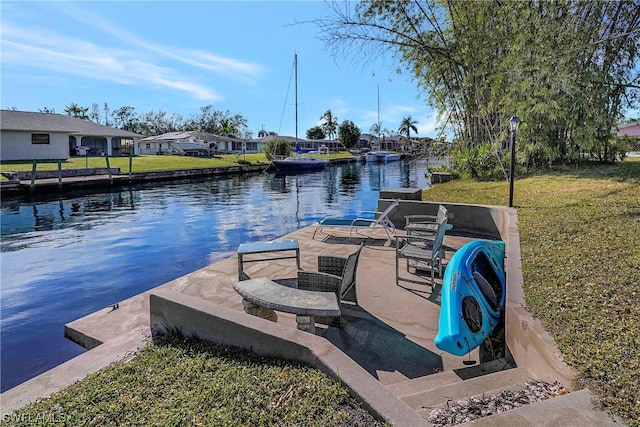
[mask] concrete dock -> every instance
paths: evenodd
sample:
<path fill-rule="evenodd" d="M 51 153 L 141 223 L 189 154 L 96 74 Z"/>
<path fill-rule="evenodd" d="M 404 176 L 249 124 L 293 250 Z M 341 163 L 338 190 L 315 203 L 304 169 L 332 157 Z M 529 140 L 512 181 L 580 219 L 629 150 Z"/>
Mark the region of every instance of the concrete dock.
<path fill-rule="evenodd" d="M 553 342 L 540 325 L 523 310 L 522 282 L 515 210 L 503 208 L 484 208 L 480 210 L 466 205 L 448 205 L 455 231 L 445 236 L 446 257 L 478 234 L 498 233 L 507 243 L 507 341 L 511 357 L 487 364 L 480 364 L 477 349 L 466 357 L 455 357 L 436 348 L 433 341 L 438 329 L 440 285 L 432 291 L 430 283 L 395 285 L 395 249 L 382 230 L 367 230 L 365 235 L 348 236 L 348 230 L 331 230 L 331 235 L 320 233 L 313 239 L 314 225 L 281 237 L 299 241 L 302 270 L 317 270 L 317 255 L 325 254 L 347 256 L 364 243 L 357 273 L 358 305 L 344 310 L 342 328 L 318 326 L 316 335 L 297 330 L 295 315 L 280 312 L 276 323 L 244 313 L 241 298 L 231 286 L 238 278 L 238 259 L 233 256 L 119 303 L 117 307 L 108 307 L 65 325 L 65 335 L 91 351 L 2 394 L 2 413 L 6 414 L 38 398 L 43 397 L 108 364 L 126 357 L 148 341 L 151 327 L 161 324 L 165 327 L 179 326 L 183 331 L 231 345 L 244 346 L 258 352 L 307 362 L 344 382 L 373 414 L 396 425 L 426 425 L 429 409 L 455 399 L 516 387 L 530 379 L 561 382 L 570 392 L 574 372 L 562 362 Z M 516 413 L 493 419 L 492 425 L 624 425 L 607 414 L 593 409 L 587 391 L 555 397 L 552 404 L 535 404 Z M 245 269 L 251 277 L 286 278 L 296 276 L 296 261 L 285 259 L 253 263 Z M 438 209 L 437 205 L 405 201 L 393 221 L 401 225 L 403 215 Z M 475 222 L 487 223 L 467 228 Z"/>

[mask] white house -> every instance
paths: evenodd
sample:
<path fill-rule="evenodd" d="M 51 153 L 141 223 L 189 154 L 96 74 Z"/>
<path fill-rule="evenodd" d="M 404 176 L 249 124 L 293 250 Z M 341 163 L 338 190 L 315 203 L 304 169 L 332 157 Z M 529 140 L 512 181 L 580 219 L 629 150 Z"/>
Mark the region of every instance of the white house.
<path fill-rule="evenodd" d="M 256 153 L 262 151 L 263 142 L 253 140 L 246 140 L 202 132 L 196 131 L 179 131 L 143 138 L 139 143 L 139 150 L 140 154 L 189 154 L 194 155 L 220 153 Z"/>
<path fill-rule="evenodd" d="M 66 159 L 75 155 L 103 155 L 116 156 L 128 154 L 138 154 L 136 141 L 141 135 L 123 130 L 101 125 L 85 120 L 58 114 L 16 111 L 12 110 L 0 110 L 0 157 L 3 161 L 16 160 L 23 160 Z"/>
<path fill-rule="evenodd" d="M 622 125 L 618 127 L 617 135 L 620 136 L 628 135 L 629 136 L 640 136 L 640 121 L 635 121 L 637 122 L 632 122 Z"/>
<path fill-rule="evenodd" d="M 344 151 L 345 149 L 344 145 L 338 140 L 310 140 L 301 138 L 297 138 L 289 136 L 275 135 L 269 135 L 264 137 L 248 141 L 249 142 L 257 143 L 260 148 L 260 151 L 264 151 L 261 147 L 268 142 L 275 139 L 289 141 L 293 146 L 297 143 L 303 152 L 316 151 L 320 151 L 325 148 L 333 152 Z"/>

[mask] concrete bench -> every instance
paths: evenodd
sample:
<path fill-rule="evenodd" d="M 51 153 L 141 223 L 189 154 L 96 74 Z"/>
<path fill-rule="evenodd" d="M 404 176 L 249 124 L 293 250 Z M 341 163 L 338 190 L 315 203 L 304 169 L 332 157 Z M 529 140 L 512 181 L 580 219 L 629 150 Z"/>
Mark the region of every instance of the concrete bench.
<path fill-rule="evenodd" d="M 297 328 L 304 331 L 315 333 L 315 317 L 339 317 L 341 313 L 339 302 L 334 292 L 321 292 L 302 290 L 281 285 L 266 278 L 258 278 L 234 283 L 232 288 L 243 297 L 243 305 L 246 313 L 254 315 L 273 321 L 277 321 L 277 311 L 296 314 Z"/>

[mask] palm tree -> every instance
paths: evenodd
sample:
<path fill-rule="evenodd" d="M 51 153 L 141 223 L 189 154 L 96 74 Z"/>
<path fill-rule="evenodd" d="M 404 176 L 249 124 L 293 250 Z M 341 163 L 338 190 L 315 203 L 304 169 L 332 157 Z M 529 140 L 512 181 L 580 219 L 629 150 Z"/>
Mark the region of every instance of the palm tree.
<path fill-rule="evenodd" d="M 413 130 L 417 135 L 418 131 L 415 125 L 419 123 L 415 120 L 412 120 L 411 116 L 406 116 L 408 117 L 403 118 L 400 125 L 397 131 L 401 134 L 406 134 L 408 140 L 409 138 L 410 140 L 410 131 Z"/>
<path fill-rule="evenodd" d="M 338 118 L 333 116 L 331 110 L 327 110 L 324 115 L 319 118 L 323 121 L 322 125 L 322 129 L 328 137 L 333 141 L 336 130 L 338 126 Z"/>
<path fill-rule="evenodd" d="M 238 130 L 236 125 L 232 120 L 228 119 L 224 119 L 220 120 L 220 127 L 218 132 L 223 136 L 233 137 L 237 137 Z"/>

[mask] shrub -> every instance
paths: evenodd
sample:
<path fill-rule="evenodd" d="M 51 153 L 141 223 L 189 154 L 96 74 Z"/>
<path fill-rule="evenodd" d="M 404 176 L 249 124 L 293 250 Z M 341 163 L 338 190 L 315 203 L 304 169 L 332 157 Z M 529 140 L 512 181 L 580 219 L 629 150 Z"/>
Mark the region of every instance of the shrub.
<path fill-rule="evenodd" d="M 265 143 L 263 150 L 268 160 L 272 160 L 278 157 L 286 157 L 290 155 L 293 149 L 292 143 L 286 140 L 282 139 L 274 139 Z"/>
<path fill-rule="evenodd" d="M 461 176 L 478 181 L 491 181 L 504 179 L 504 172 L 499 160 L 498 155 L 495 151 L 493 145 L 487 142 L 472 148 L 464 149 L 454 154 L 455 160 L 455 164 L 454 169 L 459 172 Z M 508 158 L 504 161 L 508 163 Z"/>

